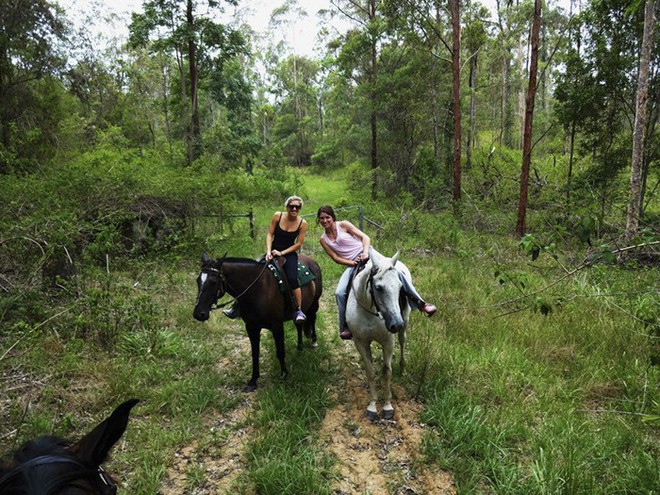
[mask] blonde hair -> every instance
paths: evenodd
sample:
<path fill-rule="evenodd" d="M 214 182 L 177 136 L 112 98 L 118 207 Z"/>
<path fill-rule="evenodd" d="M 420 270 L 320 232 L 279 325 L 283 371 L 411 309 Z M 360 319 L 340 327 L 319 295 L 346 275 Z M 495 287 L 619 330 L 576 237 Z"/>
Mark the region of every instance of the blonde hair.
<path fill-rule="evenodd" d="M 304 201 L 299 196 L 295 196 L 295 195 L 288 198 L 287 198 L 284 204 L 285 208 L 289 206 L 289 205 L 292 201 L 296 200 L 300 201 L 301 207 L 301 209 L 304 204 Z"/>

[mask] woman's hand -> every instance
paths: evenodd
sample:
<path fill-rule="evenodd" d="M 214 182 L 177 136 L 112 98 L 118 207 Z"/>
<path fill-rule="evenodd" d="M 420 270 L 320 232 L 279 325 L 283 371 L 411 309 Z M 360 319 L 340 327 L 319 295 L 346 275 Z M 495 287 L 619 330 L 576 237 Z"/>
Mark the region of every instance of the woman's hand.
<path fill-rule="evenodd" d="M 282 256 L 282 254 L 280 251 L 276 250 L 271 250 L 270 252 L 266 254 L 266 260 L 269 261 L 276 257 Z"/>
<path fill-rule="evenodd" d="M 368 256 L 364 256 L 361 254 L 354 260 L 353 261 L 353 266 L 356 266 L 362 263 L 367 263 L 365 262 L 369 260 Z"/>

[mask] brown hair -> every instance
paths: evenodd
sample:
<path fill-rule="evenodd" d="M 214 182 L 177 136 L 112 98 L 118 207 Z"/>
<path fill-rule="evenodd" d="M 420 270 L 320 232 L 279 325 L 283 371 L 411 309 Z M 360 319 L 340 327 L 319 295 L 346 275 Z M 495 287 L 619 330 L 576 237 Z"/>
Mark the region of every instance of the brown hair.
<path fill-rule="evenodd" d="M 332 207 L 328 205 L 326 205 L 320 207 L 317 212 L 317 224 L 320 216 L 322 213 L 326 213 L 327 215 L 331 216 L 334 221 L 336 221 L 336 216 L 334 211 Z"/>

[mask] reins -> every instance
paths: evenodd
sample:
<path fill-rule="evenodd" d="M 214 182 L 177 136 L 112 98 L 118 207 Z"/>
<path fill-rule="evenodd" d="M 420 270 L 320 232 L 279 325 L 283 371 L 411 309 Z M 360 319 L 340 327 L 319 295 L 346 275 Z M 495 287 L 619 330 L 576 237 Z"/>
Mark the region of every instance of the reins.
<path fill-rule="evenodd" d="M 264 272 L 269 262 L 265 262 L 263 267 L 257 276 L 251 284 L 240 294 L 229 301 L 218 305 L 218 301 L 216 298 L 215 307 L 211 306 L 210 311 L 220 309 L 226 306 L 235 302 L 249 291 L 257 282 L 261 276 Z M 211 267 L 202 269 L 202 271 L 210 271 L 218 273 L 224 285 L 227 283 L 224 274 L 221 269 Z"/>

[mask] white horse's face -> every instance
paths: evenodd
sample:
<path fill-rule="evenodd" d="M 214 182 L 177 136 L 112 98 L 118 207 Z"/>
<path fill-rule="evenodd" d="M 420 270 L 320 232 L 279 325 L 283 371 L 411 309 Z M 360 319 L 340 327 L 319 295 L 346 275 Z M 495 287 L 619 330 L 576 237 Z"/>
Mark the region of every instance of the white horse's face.
<path fill-rule="evenodd" d="M 398 272 L 395 267 L 396 257 L 391 262 L 380 266 L 374 265 L 371 270 L 372 284 L 372 295 L 375 304 L 379 312 L 382 316 L 386 327 L 389 332 L 397 333 L 405 327 L 405 322 L 401 313 L 400 299 L 401 295 L 402 285 Z"/>

